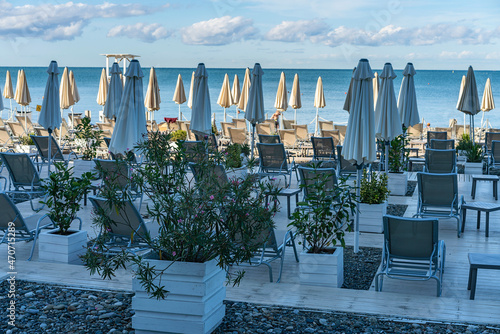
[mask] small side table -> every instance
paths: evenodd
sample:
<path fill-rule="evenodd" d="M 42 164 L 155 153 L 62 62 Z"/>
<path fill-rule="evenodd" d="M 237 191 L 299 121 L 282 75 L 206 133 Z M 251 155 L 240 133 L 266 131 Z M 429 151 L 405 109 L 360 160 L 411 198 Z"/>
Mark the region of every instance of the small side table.
<path fill-rule="evenodd" d="M 468 256 L 470 266 L 469 273 L 468 285 L 467 289 L 470 290 L 470 299 L 474 300 L 475 296 L 475 292 L 477 283 L 477 272 L 479 268 L 484 269 L 491 269 L 500 270 L 500 254 L 487 254 L 473 253 L 469 253 Z"/>
<path fill-rule="evenodd" d="M 296 200 L 296 204 L 298 203 L 299 199 L 299 193 L 303 190 L 299 188 L 295 189 L 291 188 L 284 188 L 286 189 L 282 189 L 278 195 L 279 196 L 286 196 L 287 200 L 287 217 L 290 218 L 291 216 L 290 211 L 291 213 L 291 203 L 290 198 L 295 195 Z M 268 199 L 269 195 L 266 195 L 266 204 L 268 203 Z"/>
<path fill-rule="evenodd" d="M 425 158 L 411 157 L 409 159 L 409 163 L 408 170 L 411 172 L 413 169 L 413 164 L 425 165 Z"/>
<path fill-rule="evenodd" d="M 480 216 L 482 211 L 486 213 L 486 219 L 485 236 L 489 238 L 489 213 L 500 210 L 500 204 L 483 202 L 471 202 L 462 204 L 461 208 L 462 214 L 462 223 L 461 232 L 464 232 L 466 217 L 466 210 L 468 209 L 477 211 L 477 229 L 481 228 L 480 227 Z"/>
<path fill-rule="evenodd" d="M 493 183 L 493 195 L 496 201 L 497 200 L 498 200 L 498 187 L 499 176 L 495 175 L 473 175 L 472 178 L 472 184 L 471 195 L 473 200 L 475 197 L 476 189 L 476 185 L 477 181 L 492 181 Z"/>

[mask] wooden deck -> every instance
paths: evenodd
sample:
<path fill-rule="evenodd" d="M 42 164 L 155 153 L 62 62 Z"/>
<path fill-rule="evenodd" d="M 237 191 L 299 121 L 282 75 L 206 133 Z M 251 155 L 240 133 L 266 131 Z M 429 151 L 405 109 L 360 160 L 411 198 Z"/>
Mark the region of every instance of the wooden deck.
<path fill-rule="evenodd" d="M 486 239 L 483 224 L 480 230 L 476 230 L 476 215 L 471 211 L 467 216 L 465 232 L 461 238 L 456 238 L 456 220 L 444 219 L 440 221 L 440 238 L 446 242 L 446 267 L 443 280 L 443 290 L 441 298 L 436 297 L 436 281 L 413 282 L 385 279 L 382 293 L 374 291 L 374 283 L 369 291 L 360 291 L 298 285 L 298 266 L 293 257 L 292 250 L 288 249 L 281 283 L 269 283 L 267 267 L 245 268 L 246 276 L 239 287 L 227 286 L 227 300 L 318 309 L 373 314 L 394 318 L 407 318 L 426 319 L 434 321 L 485 323 L 500 325 L 500 271 L 492 270 L 479 270 L 476 300 L 470 300 L 467 288 L 468 270 L 467 253 L 500 253 L 500 212 L 493 212 L 490 217 L 490 236 Z M 32 262 L 26 262 L 32 243 L 21 243 L 16 245 L 17 264 L 16 262 L 17 279 L 95 289 L 131 291 L 131 272 L 123 270 L 119 272 L 116 278 L 104 281 L 96 276 L 90 276 L 88 271 L 82 266 L 39 262 L 37 251 Z M 477 185 L 476 201 L 496 202 L 492 195 L 491 183 L 479 181 Z M 390 197 L 389 204 L 407 204 L 408 208 L 405 215 L 410 217 L 416 210 L 417 193 L 412 197 Z M 382 234 L 361 233 L 360 246 L 382 247 Z M 471 201 L 471 181 L 469 176 L 459 175 L 459 193 L 464 195 L 466 201 Z M 86 206 L 80 214 L 84 222 L 84 228 L 92 237 L 96 232 L 91 224 L 90 206 Z M 284 231 L 289 221 L 286 217 L 286 201 L 283 197 L 282 210 L 276 215 L 278 230 Z M 6 259 L 0 262 L 0 278 L 8 272 L 6 257 L 6 245 L 0 245 L 1 258 Z M 28 203 L 23 203 L 18 206 L 25 216 L 32 214 Z M 353 245 L 353 233 L 347 233 L 347 244 Z M 273 263 L 273 273 L 276 279 L 278 272 L 278 262 Z M 409 179 L 415 180 L 413 172 Z M 292 210 L 296 201 L 292 199 Z"/>

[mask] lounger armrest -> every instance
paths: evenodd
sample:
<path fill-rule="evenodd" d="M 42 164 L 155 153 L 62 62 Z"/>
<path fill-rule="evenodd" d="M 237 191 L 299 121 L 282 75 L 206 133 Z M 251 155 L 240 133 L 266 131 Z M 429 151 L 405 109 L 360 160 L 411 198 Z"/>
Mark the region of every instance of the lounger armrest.
<path fill-rule="evenodd" d="M 2 176 L 0 176 L 0 180 L 3 180 L 4 183 L 2 192 L 6 192 L 7 186 L 8 181 L 6 177 Z"/>

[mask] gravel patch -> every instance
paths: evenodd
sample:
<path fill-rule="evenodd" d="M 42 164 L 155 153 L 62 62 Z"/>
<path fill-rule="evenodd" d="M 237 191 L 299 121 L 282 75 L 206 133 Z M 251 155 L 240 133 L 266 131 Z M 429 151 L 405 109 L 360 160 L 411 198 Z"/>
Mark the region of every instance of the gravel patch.
<path fill-rule="evenodd" d="M 342 288 L 348 289 L 365 290 L 369 290 L 374 277 L 381 262 L 382 252 L 381 248 L 364 247 L 360 247 L 359 252 L 355 254 L 352 246 L 346 246 L 344 249 L 344 282 Z"/>

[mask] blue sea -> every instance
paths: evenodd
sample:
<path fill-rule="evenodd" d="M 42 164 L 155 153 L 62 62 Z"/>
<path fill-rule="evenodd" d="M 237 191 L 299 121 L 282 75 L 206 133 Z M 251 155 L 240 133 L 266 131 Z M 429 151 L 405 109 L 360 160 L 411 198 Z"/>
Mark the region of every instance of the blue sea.
<path fill-rule="evenodd" d="M 347 123 L 348 113 L 342 109 L 349 84 L 352 70 L 305 69 L 264 69 L 263 86 L 265 110 L 269 117 L 275 112 L 274 103 L 281 72 L 285 72 L 287 89 L 290 93 L 295 73 L 299 74 L 302 103 L 302 108 L 297 110 L 297 119 L 299 124 L 309 124 L 314 120 L 316 109 L 313 105 L 315 89 L 318 77 L 322 76 L 327 107 L 320 109 L 320 117 L 338 123 Z M 432 127 L 439 126 L 448 126 L 449 119 L 456 118 L 459 124 L 463 124 L 463 113 L 456 110 L 461 80 L 467 69 L 451 71 L 423 70 L 416 69 L 415 83 L 420 118 L 430 123 Z M 179 106 L 172 101 L 178 75 L 182 76 L 187 98 L 189 93 L 191 74 L 196 68 L 156 68 L 162 103 L 159 111 L 155 112 L 155 118 L 159 123 L 165 117 L 178 117 Z M 97 123 L 99 111 L 103 109 L 96 101 L 100 76 L 102 68 L 94 67 L 72 67 L 81 99 L 74 107 L 74 112 L 92 111 L 92 121 Z M 238 75 L 241 87 L 243 83 L 245 69 L 207 68 L 212 110 L 218 122 L 223 120 L 223 108 L 216 104 L 225 74 L 229 75 L 231 87 L 234 75 Z M 46 67 L 24 67 L 32 99 L 31 110 L 35 110 L 36 105 L 41 105 L 47 78 Z M 480 101 L 487 78 L 491 79 L 493 94 L 500 109 L 500 71 L 475 71 L 475 74 Z M 10 71 L 15 91 L 18 67 L 0 67 L 0 86 L 3 92 L 6 70 Z M 485 115 L 492 127 L 500 127 L 500 113 L 495 109 Z M 394 82 L 397 97 L 402 78 L 402 70 L 396 70 L 397 77 Z M 185 103 L 181 105 L 181 110 L 186 119 L 191 119 L 191 110 Z M 144 76 L 143 80 L 144 92 L 146 92 L 149 78 L 149 68 L 143 68 Z M 290 107 L 284 114 L 286 119 L 294 119 L 294 110 Z M 228 116 L 236 117 L 236 110 L 234 106 L 227 109 Z M 3 102 L 6 108 L 10 108 L 10 101 L 4 98 Z M 476 127 L 480 122 L 481 114 L 476 115 Z M 33 121 L 38 119 L 38 112 L 33 111 Z M 11 101 L 13 108 L 21 108 L 15 101 Z M 7 118 L 7 111 L 3 110 L 3 118 Z M 380 73 L 381 69 L 372 69 Z M 310 131 L 314 129 L 311 123 Z"/>

